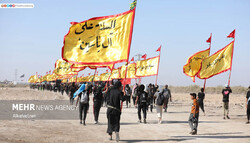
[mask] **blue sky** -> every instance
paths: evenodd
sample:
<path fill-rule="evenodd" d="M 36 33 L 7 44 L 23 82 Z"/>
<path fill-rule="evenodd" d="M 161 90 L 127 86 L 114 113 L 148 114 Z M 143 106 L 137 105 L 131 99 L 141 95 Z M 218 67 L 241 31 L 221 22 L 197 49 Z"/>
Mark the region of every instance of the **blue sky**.
<path fill-rule="evenodd" d="M 250 0 L 161 0 L 139 0 L 137 8 L 130 57 L 133 57 L 136 53 L 147 54 L 149 58 L 158 54 L 154 51 L 162 44 L 162 51 L 158 84 L 183 85 L 193 85 L 191 79 L 182 73 L 182 68 L 189 56 L 198 51 L 208 48 L 208 44 L 205 42 L 212 32 L 213 33 L 211 54 L 227 45 L 231 41 L 225 37 L 234 29 L 236 29 L 236 39 L 231 84 L 247 86 L 250 85 L 250 37 Z M 67 33 L 72 21 L 79 22 L 93 17 L 111 15 L 127 11 L 132 0 L 76 0 L 72 1 L 68 0 L 42 0 L 38 1 L 28 0 L 17 1 L 7 0 L 0 0 L 0 3 L 34 3 L 35 8 L 31 9 L 0 9 L 0 55 L 1 59 L 0 66 L 0 80 L 14 80 L 15 69 L 18 69 L 18 75 L 25 74 L 25 81 L 31 75 L 37 73 L 44 75 L 48 70 L 53 70 L 55 61 L 61 57 L 61 49 L 63 45 L 63 37 Z M 212 86 L 223 85 L 227 83 L 229 71 L 207 80 L 207 85 Z M 143 83 L 155 82 L 155 77 L 149 77 L 142 80 Z M 202 85 L 204 81 L 197 79 L 197 85 Z M 80 73 L 86 74 L 94 71 L 88 70 Z"/>

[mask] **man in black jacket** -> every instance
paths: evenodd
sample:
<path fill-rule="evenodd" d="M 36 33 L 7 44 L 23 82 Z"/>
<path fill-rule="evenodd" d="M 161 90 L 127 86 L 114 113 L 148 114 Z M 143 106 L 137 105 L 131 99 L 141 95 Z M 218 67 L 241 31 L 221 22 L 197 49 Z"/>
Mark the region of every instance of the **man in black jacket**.
<path fill-rule="evenodd" d="M 145 87 L 143 84 L 141 86 L 140 84 L 139 91 L 138 95 L 136 99 L 136 107 L 138 104 L 138 116 L 140 124 L 141 122 L 141 110 L 143 111 L 144 121 L 145 125 L 146 123 L 147 109 L 149 98 L 148 99 L 148 94 L 144 91 Z"/>
<path fill-rule="evenodd" d="M 250 116 L 250 87 L 249 85 L 248 90 L 246 97 L 246 104 L 247 112 L 247 116 L 248 122 L 247 120 L 246 124 L 249 124 Z"/>
<path fill-rule="evenodd" d="M 109 134 L 110 138 L 111 141 L 112 139 L 112 132 L 115 132 L 116 134 L 116 141 L 119 142 L 120 138 L 119 136 L 120 126 L 121 107 L 121 102 L 125 101 L 124 93 L 123 93 L 121 89 L 122 85 L 120 81 L 117 81 L 114 85 L 113 87 L 109 88 L 109 90 L 107 92 L 107 114 L 108 124 L 107 133 Z"/>
<path fill-rule="evenodd" d="M 102 92 L 102 88 L 100 84 L 97 83 L 94 88 L 93 92 L 94 96 L 93 100 L 94 102 L 94 112 L 95 124 L 98 124 L 99 113 L 102 105 L 103 96 Z"/>
<path fill-rule="evenodd" d="M 205 98 L 204 88 L 201 88 L 201 92 L 198 93 L 198 100 L 199 106 L 204 113 L 205 114 L 204 106 L 204 102 L 203 102 Z"/>
<path fill-rule="evenodd" d="M 229 96 L 231 92 L 232 94 L 232 92 L 231 88 L 227 85 L 226 84 L 225 89 L 222 90 L 223 100 L 224 111 L 224 115 L 223 119 L 226 119 L 227 116 L 227 119 L 230 119 L 229 114 Z"/>

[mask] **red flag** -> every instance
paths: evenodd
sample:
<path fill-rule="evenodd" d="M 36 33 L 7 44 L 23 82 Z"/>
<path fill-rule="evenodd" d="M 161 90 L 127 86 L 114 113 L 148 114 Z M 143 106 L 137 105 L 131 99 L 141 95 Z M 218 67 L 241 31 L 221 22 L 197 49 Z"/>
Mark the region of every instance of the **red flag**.
<path fill-rule="evenodd" d="M 206 42 L 208 43 L 211 43 L 212 33 Z"/>
<path fill-rule="evenodd" d="M 131 60 L 132 63 L 134 60 L 134 56 Z"/>
<path fill-rule="evenodd" d="M 145 54 L 140 58 L 143 58 L 145 60 L 147 57 L 147 55 Z"/>
<path fill-rule="evenodd" d="M 49 72 L 46 72 L 46 76 L 48 73 Z"/>
<path fill-rule="evenodd" d="M 235 29 L 226 37 L 229 38 L 235 38 Z"/>
<path fill-rule="evenodd" d="M 156 52 L 160 52 L 161 50 L 161 45 L 156 51 Z"/>
<path fill-rule="evenodd" d="M 49 74 L 51 74 L 51 70 L 50 69 Z"/>
<path fill-rule="evenodd" d="M 87 74 L 90 76 L 91 74 L 92 73 Z"/>
<path fill-rule="evenodd" d="M 84 77 L 84 74 L 81 75 Z"/>
<path fill-rule="evenodd" d="M 107 73 L 110 71 L 107 69 L 106 72 Z"/>

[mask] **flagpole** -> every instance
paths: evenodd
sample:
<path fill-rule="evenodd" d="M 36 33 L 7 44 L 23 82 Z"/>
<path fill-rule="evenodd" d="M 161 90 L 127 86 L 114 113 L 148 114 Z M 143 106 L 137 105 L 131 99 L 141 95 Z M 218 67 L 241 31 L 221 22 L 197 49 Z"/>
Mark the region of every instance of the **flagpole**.
<path fill-rule="evenodd" d="M 78 72 L 77 71 L 76 78 L 75 82 L 77 83 Z"/>
<path fill-rule="evenodd" d="M 125 77 L 124 81 L 126 82 L 127 74 L 127 67 L 129 62 L 129 58 L 130 52 L 128 54 L 128 58 L 126 64 L 127 65 L 126 68 L 125 73 Z M 133 20 L 133 25 L 134 27 L 134 22 L 136 10 L 137 4 L 137 0 L 136 0 L 136 4 L 134 8 L 135 10 L 134 9 Z M 133 33 L 132 35 L 133 32 L 133 29 L 135 28 L 132 27 L 131 39 L 129 45 L 131 49 L 132 37 Z M 125 89 L 125 85 L 123 88 L 123 92 Z M 121 105 L 122 105 L 122 104 L 121 103 Z"/>
<path fill-rule="evenodd" d="M 212 36 L 212 32 L 210 35 L 211 38 L 209 46 L 209 55 L 210 57 L 211 48 L 211 44 Z M 204 87 L 203 85 L 204 91 L 205 93 L 206 84 L 206 80 L 208 79 L 205 79 L 204 82 Z"/>
<path fill-rule="evenodd" d="M 157 85 L 158 78 L 159 66 L 161 53 L 161 49 L 160 47 L 159 55 L 159 57 L 158 68 L 157 72 L 155 85 Z M 161 47 L 163 46 L 159 46 Z"/>
<path fill-rule="evenodd" d="M 94 74 L 92 81 L 93 82 L 94 81 L 97 70 L 97 69 L 96 67 Z"/>
<path fill-rule="evenodd" d="M 125 80 L 124 80 L 126 83 L 127 69 L 127 68 L 129 60 L 130 51 L 129 50 L 127 62 L 126 65 L 127 63 L 125 74 Z M 137 4 L 137 0 L 136 1 L 136 6 L 134 7 L 135 11 L 133 15 L 133 25 L 134 27 L 134 22 L 136 10 Z M 132 26 L 132 28 L 131 39 L 129 45 L 131 49 L 132 37 L 133 33 L 132 35 L 133 31 L 134 28 Z M 122 110 L 123 102 L 121 102 L 121 112 Z M 125 85 L 123 88 L 123 92 L 124 90 L 125 91 Z M 125 92 L 124 92 L 124 93 L 125 93 Z"/>
<path fill-rule="evenodd" d="M 114 67 L 115 64 L 113 64 L 110 75 L 109 76 L 107 83 L 108 82 L 109 83 L 110 78 L 111 78 Z M 107 86 L 107 88 L 108 88 L 108 87 Z"/>
<path fill-rule="evenodd" d="M 231 64 L 229 76 L 228 82 L 228 86 L 230 86 L 231 79 L 232 67 L 233 56 L 234 50 L 234 44 L 233 46 L 232 55 Z M 233 42 L 235 43 L 235 36 Z"/>

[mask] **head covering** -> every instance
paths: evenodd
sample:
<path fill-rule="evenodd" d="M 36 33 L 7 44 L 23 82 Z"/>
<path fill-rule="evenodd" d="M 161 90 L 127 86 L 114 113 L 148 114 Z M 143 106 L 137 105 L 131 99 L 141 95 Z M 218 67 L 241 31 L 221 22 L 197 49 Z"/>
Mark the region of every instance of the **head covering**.
<path fill-rule="evenodd" d="M 116 88 L 117 89 L 121 87 L 122 85 L 123 84 L 119 81 L 117 81 L 116 83 L 115 81 L 114 88 Z"/>
<path fill-rule="evenodd" d="M 144 91 L 145 87 L 143 84 L 139 86 L 139 91 L 142 91 L 140 92 Z"/>
<path fill-rule="evenodd" d="M 73 98 L 74 98 L 83 91 L 85 90 L 85 84 L 82 84 L 80 88 L 75 92 Z"/>

